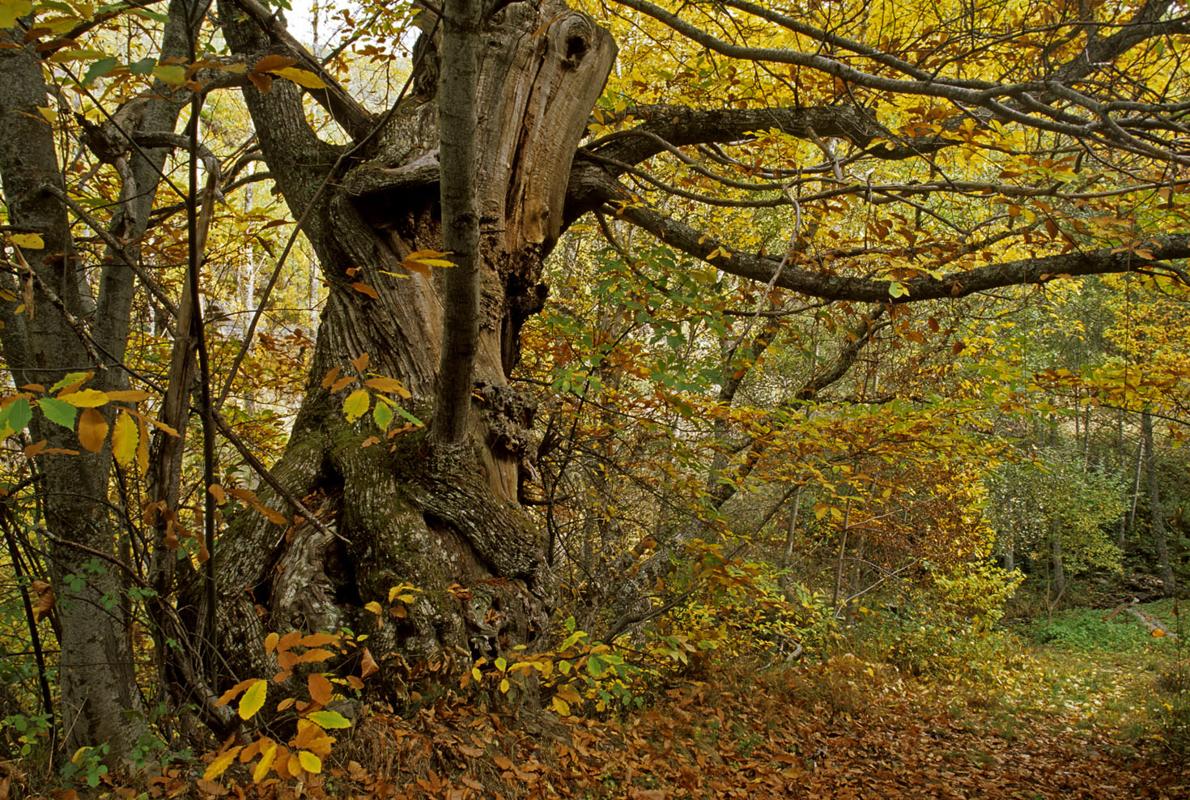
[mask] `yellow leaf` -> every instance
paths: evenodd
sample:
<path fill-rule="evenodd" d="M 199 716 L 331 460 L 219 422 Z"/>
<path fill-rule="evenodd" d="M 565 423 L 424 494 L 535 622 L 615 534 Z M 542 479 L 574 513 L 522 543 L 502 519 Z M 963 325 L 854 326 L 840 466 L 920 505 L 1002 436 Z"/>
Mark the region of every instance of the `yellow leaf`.
<path fill-rule="evenodd" d="M 214 780 L 220 776 L 232 764 L 242 747 L 236 746 L 218 756 L 207 768 L 204 773 L 203 778 L 209 781 Z"/>
<path fill-rule="evenodd" d="M 298 752 L 298 760 L 302 769 L 309 773 L 316 774 L 320 773 L 322 768 L 322 762 L 316 755 L 308 751 L 303 750 Z"/>
<path fill-rule="evenodd" d="M 1161 628 L 1154 628 L 1151 633 L 1151 636 L 1155 638 L 1161 638 L 1167 635 L 1165 630 Z"/>
<path fill-rule="evenodd" d="M 208 487 L 208 490 L 219 506 L 224 506 L 227 502 L 227 494 L 221 485 L 217 484 L 213 484 Z"/>
<path fill-rule="evenodd" d="M 278 633 L 274 632 L 270 632 L 266 637 L 264 643 L 264 648 L 266 653 L 272 653 L 276 648 L 280 637 Z"/>
<path fill-rule="evenodd" d="M 308 718 L 317 725 L 324 729 L 345 729 L 351 727 L 351 722 L 341 714 L 334 711 L 325 710 L 311 713 Z"/>
<path fill-rule="evenodd" d="M 551 707 L 558 715 L 565 717 L 570 716 L 571 712 L 570 705 L 559 697 L 556 696 L 552 698 Z"/>
<path fill-rule="evenodd" d="M 51 124 L 56 123 L 58 115 L 56 110 L 50 107 L 38 106 L 37 111 Z"/>
<path fill-rule="evenodd" d="M 266 777 L 270 768 L 274 761 L 277 754 L 277 746 L 275 743 L 268 746 L 262 753 L 259 761 L 253 772 L 253 781 L 258 784 Z"/>
<path fill-rule="evenodd" d="M 126 412 L 120 412 L 115 423 L 112 433 L 112 448 L 114 457 L 117 463 L 125 467 L 130 466 L 136 457 L 136 452 L 139 438 L 137 424 L 135 420 Z"/>
<path fill-rule="evenodd" d="M 108 400 L 115 401 L 132 402 L 134 403 L 149 399 L 151 395 L 147 392 L 140 390 L 116 390 L 106 392 Z"/>
<path fill-rule="evenodd" d="M 72 393 L 59 395 L 58 399 L 80 408 L 93 408 L 105 405 L 109 400 L 109 396 L 104 392 L 92 389 L 82 389 Z"/>
<path fill-rule="evenodd" d="M 365 604 L 365 609 L 378 616 L 383 615 L 383 610 L 380 604 L 376 601 L 371 601 Z"/>
<path fill-rule="evenodd" d="M 9 236 L 11 243 L 26 250 L 35 250 L 44 249 L 45 245 L 44 241 L 41 235 L 36 233 L 21 233 L 19 234 L 13 234 Z"/>
<path fill-rule="evenodd" d="M 93 408 L 85 408 L 80 416 L 78 424 L 78 435 L 81 445 L 86 449 L 92 452 L 99 452 L 102 448 L 108 432 L 108 423 L 102 414 Z"/>
<path fill-rule="evenodd" d="M 164 83 L 174 86 L 180 86 L 185 84 L 187 76 L 185 67 L 181 65 L 171 64 L 161 64 L 154 67 L 152 71 L 153 76 Z"/>
<path fill-rule="evenodd" d="M 507 693 L 510 689 L 510 681 L 506 678 L 502 679 L 499 685 L 499 689 L 501 693 Z"/>
<path fill-rule="evenodd" d="M 366 380 L 364 385 L 379 391 L 389 393 L 393 393 L 405 399 L 409 399 L 412 395 L 401 382 L 393 378 L 380 376 Z"/>
<path fill-rule="evenodd" d="M 452 262 L 444 257 L 452 254 L 446 251 L 426 250 L 420 250 L 412 252 L 404 258 L 403 266 L 408 266 L 409 262 L 415 262 L 420 265 L 441 267 L 448 268 L 456 265 Z"/>
<path fill-rule="evenodd" d="M 287 79 L 303 87 L 313 89 L 323 89 L 327 88 L 327 84 L 317 75 L 310 71 L 294 67 L 284 67 L 284 68 L 268 70 L 273 74 Z"/>
<path fill-rule="evenodd" d="M 239 716 L 245 720 L 251 719 L 263 707 L 267 694 L 267 680 L 259 679 L 252 683 L 239 702 L 238 709 Z"/>
<path fill-rule="evenodd" d="M 246 688 L 253 683 L 253 679 L 249 679 L 240 682 L 226 691 L 218 699 L 215 704 L 217 706 L 222 706 L 228 703 L 242 692 Z"/>
<path fill-rule="evenodd" d="M 347 396 L 343 404 L 343 410 L 349 422 L 354 422 L 367 412 L 370 406 L 370 395 L 365 389 L 357 389 Z"/>

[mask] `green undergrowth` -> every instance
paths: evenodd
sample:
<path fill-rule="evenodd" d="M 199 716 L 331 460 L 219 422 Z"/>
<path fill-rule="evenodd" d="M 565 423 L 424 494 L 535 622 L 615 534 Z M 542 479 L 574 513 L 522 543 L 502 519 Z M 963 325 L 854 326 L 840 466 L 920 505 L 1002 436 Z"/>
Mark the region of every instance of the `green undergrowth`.
<path fill-rule="evenodd" d="M 1171 652 L 1178 647 L 1179 636 L 1155 636 L 1126 609 L 1117 611 L 1100 609 L 1076 608 L 1058 612 L 1048 619 L 1038 619 L 1020 626 L 1019 633 L 1033 644 L 1049 646 L 1062 650 L 1102 653 L 1126 653 Z M 1185 609 L 1178 609 L 1172 599 L 1137 605 L 1137 609 L 1167 626 L 1164 630 L 1175 635 L 1182 629 L 1182 640 L 1190 623 L 1185 617 Z"/>

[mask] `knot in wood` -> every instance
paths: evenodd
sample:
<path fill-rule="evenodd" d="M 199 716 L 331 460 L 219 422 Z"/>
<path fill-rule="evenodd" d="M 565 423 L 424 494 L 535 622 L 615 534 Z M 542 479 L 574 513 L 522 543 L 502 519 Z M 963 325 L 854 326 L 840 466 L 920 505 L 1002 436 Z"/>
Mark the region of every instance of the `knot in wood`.
<path fill-rule="evenodd" d="M 561 55 L 564 67 L 571 69 L 578 68 L 587 54 L 592 49 L 597 30 L 595 24 L 584 15 L 573 13 L 567 15 L 560 21 L 551 26 L 550 36 L 551 48 Z"/>

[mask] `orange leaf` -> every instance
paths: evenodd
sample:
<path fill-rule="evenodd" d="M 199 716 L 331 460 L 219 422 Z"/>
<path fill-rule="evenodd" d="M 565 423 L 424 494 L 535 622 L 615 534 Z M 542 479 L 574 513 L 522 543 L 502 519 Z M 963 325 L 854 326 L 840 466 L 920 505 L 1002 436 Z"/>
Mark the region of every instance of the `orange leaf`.
<path fill-rule="evenodd" d="M 302 636 L 301 631 L 292 631 L 281 636 L 276 646 L 278 651 L 286 651 L 298 644 Z"/>
<path fill-rule="evenodd" d="M 270 54 L 259 59 L 252 67 L 253 72 L 262 73 L 285 68 L 290 67 L 297 63 L 297 60 L 291 57 L 275 54 Z"/>
<path fill-rule="evenodd" d="M 78 435 L 80 443 L 84 448 L 92 452 L 99 452 L 102 448 L 108 432 L 108 424 L 102 413 L 92 408 L 85 408 L 81 413 L 78 424 Z"/>
<path fill-rule="evenodd" d="M 296 644 L 303 647 L 319 647 L 330 644 L 338 644 L 340 639 L 337 635 L 321 632 L 305 635 Z"/>
<path fill-rule="evenodd" d="M 360 665 L 361 678 L 366 678 L 379 671 L 378 665 L 368 648 L 364 648 L 362 653 Z"/>
<path fill-rule="evenodd" d="M 305 651 L 300 657 L 296 663 L 314 663 L 324 661 L 333 658 L 335 654 L 331 651 L 325 649 L 317 648 Z"/>
<path fill-rule="evenodd" d="M 333 695 L 333 687 L 330 681 L 322 674 L 314 673 L 308 677 L 308 689 L 312 700 L 320 705 L 325 706 L 330 703 Z"/>
<path fill-rule="evenodd" d="M 379 299 L 380 295 L 373 287 L 366 283 L 357 281 L 351 284 L 351 288 L 360 293 L 370 297 L 373 299 Z"/>

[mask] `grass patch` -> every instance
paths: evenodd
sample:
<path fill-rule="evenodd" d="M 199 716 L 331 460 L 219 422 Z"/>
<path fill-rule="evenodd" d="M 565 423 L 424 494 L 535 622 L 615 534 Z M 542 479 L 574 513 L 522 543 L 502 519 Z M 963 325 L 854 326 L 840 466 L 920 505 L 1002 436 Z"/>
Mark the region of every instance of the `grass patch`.
<path fill-rule="evenodd" d="M 1026 638 L 1036 644 L 1067 650 L 1086 652 L 1132 653 L 1156 649 L 1171 649 L 1172 637 L 1156 638 L 1127 611 L 1122 611 L 1110 619 L 1105 619 L 1112 612 L 1099 609 L 1082 608 L 1058 612 L 1048 619 L 1035 620 L 1023 626 L 1021 632 Z M 1176 630 L 1174 610 L 1171 600 L 1137 606 L 1143 611 L 1162 620 Z"/>

